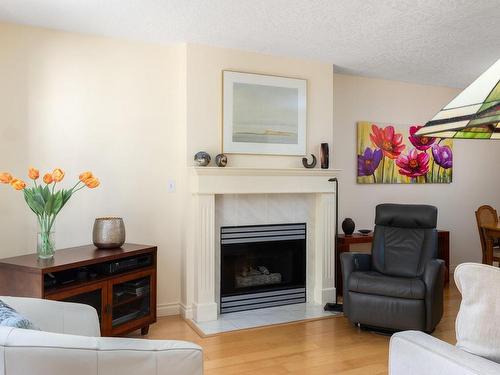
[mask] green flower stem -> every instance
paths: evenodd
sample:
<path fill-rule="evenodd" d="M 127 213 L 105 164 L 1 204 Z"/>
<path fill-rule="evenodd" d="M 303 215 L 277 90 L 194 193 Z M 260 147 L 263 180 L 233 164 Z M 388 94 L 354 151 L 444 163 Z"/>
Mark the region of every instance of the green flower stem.
<path fill-rule="evenodd" d="M 41 226 L 45 231 L 50 233 L 57 215 L 58 214 L 48 214 L 44 213 L 38 219 L 40 220 L 38 220 Z M 72 194 L 86 187 L 86 185 L 84 184 L 76 189 L 75 188 L 82 182 L 80 181 L 79 181 L 71 188 Z M 52 190 L 54 191 L 55 184 L 54 182 L 53 188 Z"/>
<path fill-rule="evenodd" d="M 386 182 L 384 180 L 385 164 L 385 156 L 383 156 L 382 165 L 382 178 L 381 176 L 382 183 Z"/>
<path fill-rule="evenodd" d="M 86 187 L 86 185 L 84 185 L 80 187 L 72 192 L 73 193 L 74 193 Z"/>
<path fill-rule="evenodd" d="M 392 159 L 391 167 L 392 165 L 391 174 L 391 183 L 393 183 L 395 179 L 394 177 L 394 173 L 396 170 L 396 159 Z"/>
<path fill-rule="evenodd" d="M 39 239 L 40 243 L 38 251 L 40 257 L 44 258 L 48 258 L 52 256 L 55 250 L 54 248 L 54 244 L 51 240 L 51 231 L 53 223 L 54 218 L 51 218 L 51 215 L 42 215 L 38 217 L 40 229 Z"/>
<path fill-rule="evenodd" d="M 431 165 L 431 182 L 435 182 L 434 177 L 434 171 L 435 163 L 433 158 Z"/>
<path fill-rule="evenodd" d="M 73 191 L 81 182 L 82 181 L 79 181 L 69 190 Z"/>

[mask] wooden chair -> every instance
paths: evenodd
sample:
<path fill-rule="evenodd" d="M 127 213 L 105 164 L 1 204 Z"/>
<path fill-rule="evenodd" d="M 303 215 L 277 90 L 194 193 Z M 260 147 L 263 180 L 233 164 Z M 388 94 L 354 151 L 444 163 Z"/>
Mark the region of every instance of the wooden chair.
<path fill-rule="evenodd" d="M 483 264 L 486 257 L 487 245 L 485 236 L 482 227 L 484 225 L 497 225 L 499 220 L 497 212 L 494 208 L 488 205 L 483 205 L 478 208 L 475 212 L 476 218 L 479 234 L 482 250 L 483 258 Z M 493 261 L 498 262 L 500 268 L 500 248 L 497 241 L 495 241 L 493 249 Z"/>

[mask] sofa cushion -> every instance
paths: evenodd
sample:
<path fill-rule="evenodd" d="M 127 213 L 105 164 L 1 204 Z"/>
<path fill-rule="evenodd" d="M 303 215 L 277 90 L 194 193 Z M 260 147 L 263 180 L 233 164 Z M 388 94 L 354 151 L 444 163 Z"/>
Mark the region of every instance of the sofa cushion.
<path fill-rule="evenodd" d="M 374 271 L 368 271 L 364 272 L 358 271 L 352 273 L 349 279 L 348 288 L 350 291 L 368 294 L 410 299 L 424 299 L 425 295 L 425 285 L 420 279 L 414 278 L 408 278 L 387 276 Z"/>
<path fill-rule="evenodd" d="M 4 302 L 0 300 L 0 326 L 28 329 L 37 329 L 31 321 L 21 315 L 15 310 Z"/>
<path fill-rule="evenodd" d="M 471 353 L 491 360 L 500 363 L 500 320 L 500 284 L 500 268 L 481 264 L 469 263 L 459 264 L 454 273 L 455 282 L 462 295 L 462 300 L 456 322 L 456 331 L 457 347 Z"/>

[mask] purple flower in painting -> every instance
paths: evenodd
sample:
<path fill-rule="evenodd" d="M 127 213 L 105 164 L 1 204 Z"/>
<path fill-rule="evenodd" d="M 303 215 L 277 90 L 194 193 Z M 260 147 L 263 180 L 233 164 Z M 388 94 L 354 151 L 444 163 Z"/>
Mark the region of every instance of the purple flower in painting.
<path fill-rule="evenodd" d="M 410 141 L 415 147 L 417 150 L 421 151 L 425 151 L 431 147 L 434 142 L 435 142 L 436 138 L 432 137 L 420 136 L 421 137 L 415 136 L 415 133 L 423 126 L 411 126 L 409 132 L 410 136 L 408 137 Z"/>
<path fill-rule="evenodd" d="M 362 155 L 358 155 L 358 176 L 368 176 L 373 175 L 383 157 L 383 153 L 381 149 L 376 149 L 373 151 L 368 146 Z"/>
<path fill-rule="evenodd" d="M 432 146 L 432 152 L 434 160 L 438 165 L 445 169 L 448 169 L 452 167 L 452 151 L 450 147 L 448 146 L 441 146 L 438 144 L 436 144 Z"/>

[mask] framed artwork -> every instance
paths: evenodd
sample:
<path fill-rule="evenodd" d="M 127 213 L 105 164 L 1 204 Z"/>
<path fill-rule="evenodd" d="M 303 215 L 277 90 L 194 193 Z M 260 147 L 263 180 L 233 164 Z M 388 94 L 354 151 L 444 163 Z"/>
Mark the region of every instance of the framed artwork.
<path fill-rule="evenodd" d="M 417 125 L 403 125 L 383 124 L 365 121 L 357 123 L 357 184 L 394 184 L 451 183 L 453 174 L 453 144 L 451 139 L 443 139 L 423 136 L 419 137 L 413 135 L 423 126 Z"/>
<path fill-rule="evenodd" d="M 306 149 L 307 80 L 291 78 L 229 71 L 223 71 L 223 153 L 252 154 L 287 155 L 305 155 Z"/>

